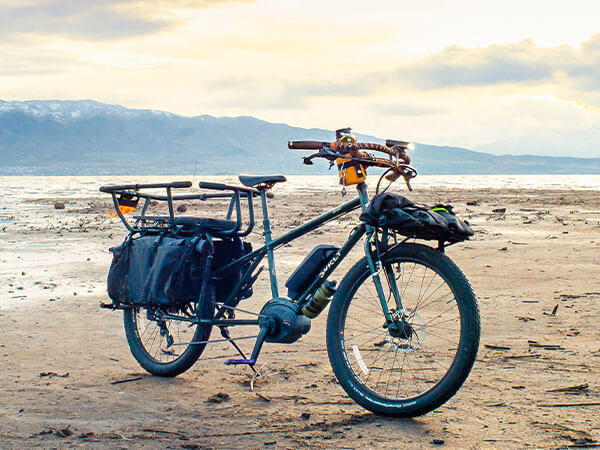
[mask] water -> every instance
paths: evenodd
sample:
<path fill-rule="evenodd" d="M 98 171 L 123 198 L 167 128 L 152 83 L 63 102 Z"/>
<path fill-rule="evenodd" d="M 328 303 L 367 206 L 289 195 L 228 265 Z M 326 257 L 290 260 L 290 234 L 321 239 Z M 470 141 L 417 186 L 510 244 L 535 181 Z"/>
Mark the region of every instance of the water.
<path fill-rule="evenodd" d="M 197 184 L 200 180 L 233 184 L 239 184 L 236 176 L 198 176 L 183 175 L 177 176 L 20 176 L 0 177 L 0 186 L 2 197 L 1 204 L 40 199 L 49 199 L 66 200 L 76 198 L 108 198 L 106 194 L 99 193 L 98 189 L 100 185 L 168 182 L 173 181 L 193 181 L 193 190 L 198 192 Z M 479 188 L 504 189 L 596 190 L 600 190 L 600 175 L 421 175 L 411 181 L 414 189 L 445 188 L 454 188 L 475 189 Z M 332 172 L 332 175 L 288 176 L 288 182 L 276 186 L 275 192 L 288 193 L 298 189 L 323 191 L 340 189 L 337 183 L 337 174 Z M 373 175 L 370 179 L 370 185 L 374 186 L 377 178 Z M 402 181 L 398 181 L 399 188 L 403 187 Z M 0 215 L 4 216 L 2 209 L 0 205 Z"/>

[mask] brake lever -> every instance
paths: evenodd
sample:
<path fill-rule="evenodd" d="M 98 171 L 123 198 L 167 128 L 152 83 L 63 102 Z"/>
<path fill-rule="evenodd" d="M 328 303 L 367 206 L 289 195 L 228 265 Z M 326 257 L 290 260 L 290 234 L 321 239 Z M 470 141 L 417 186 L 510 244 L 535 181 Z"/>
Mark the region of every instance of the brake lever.
<path fill-rule="evenodd" d="M 411 192 L 413 191 L 412 185 L 411 187 L 410 183 L 410 177 L 408 175 L 404 174 L 403 173 L 403 177 L 405 181 L 407 187 L 410 193 Z"/>
<path fill-rule="evenodd" d="M 391 182 L 395 182 L 401 175 L 401 173 L 397 170 L 393 170 L 390 174 L 386 175 L 385 179 Z"/>
<path fill-rule="evenodd" d="M 410 184 L 410 179 L 414 177 L 413 173 L 404 171 L 404 169 L 400 170 L 399 168 L 396 168 L 389 174 L 385 177 L 387 181 L 393 182 L 395 181 L 402 176 L 404 180 L 409 191 L 412 192 L 413 190 L 412 186 Z"/>
<path fill-rule="evenodd" d="M 318 152 L 313 154 L 312 155 L 303 157 L 303 164 L 308 165 L 312 165 L 314 164 L 312 160 L 317 157 L 319 157 L 323 156 L 321 151 Z"/>

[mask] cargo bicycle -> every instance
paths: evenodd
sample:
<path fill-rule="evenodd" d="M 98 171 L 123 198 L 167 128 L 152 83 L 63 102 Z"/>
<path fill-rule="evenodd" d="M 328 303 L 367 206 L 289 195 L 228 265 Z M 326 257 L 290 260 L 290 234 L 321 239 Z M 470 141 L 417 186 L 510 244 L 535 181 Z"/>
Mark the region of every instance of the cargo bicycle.
<path fill-rule="evenodd" d="M 289 141 L 289 149 L 314 151 L 304 158 L 305 165 L 322 158 L 337 166 L 341 185 L 356 187 L 357 197 L 275 238 L 272 234 L 267 201 L 274 186 L 287 180 L 282 176 L 239 176 L 240 185 L 200 182 L 201 193 L 176 194 L 172 191 L 192 187 L 190 182 L 104 186 L 99 190 L 111 195 L 116 214 L 130 232 L 121 246 L 114 248 L 107 289 L 113 303 L 102 304 L 106 309 L 123 310 L 125 332 L 131 352 L 140 365 L 154 375 L 173 377 L 186 371 L 196 362 L 210 342 L 230 342 L 241 356 L 225 364 L 255 366 L 264 343 L 292 344 L 310 331 L 312 321 L 331 303 L 327 317 L 326 342 L 329 359 L 337 380 L 350 397 L 365 408 L 377 414 L 411 418 L 432 411 L 452 397 L 465 381 L 475 361 L 480 335 L 480 321 L 476 298 L 464 274 L 443 252 L 447 246 L 466 240 L 473 234 L 468 224 L 455 216 L 450 205 L 423 206 L 386 191 L 395 180 L 404 179 L 409 189 L 416 172 L 407 153 L 411 143 L 387 139 L 385 145 L 357 142 L 349 129 L 340 129 L 334 142 Z M 280 294 L 273 251 L 329 222 L 360 209 L 360 219 L 343 246 L 319 245 L 312 250 L 287 280 L 287 296 Z M 229 204 L 225 219 L 176 216 L 174 201 L 207 201 L 224 198 Z M 252 318 L 238 318 L 236 314 L 252 314 L 238 305 L 253 294 L 252 287 L 263 268 L 259 266 L 266 256 L 272 296 Z M 344 258 L 364 237 L 364 256 L 346 273 L 339 285 L 328 279 Z M 230 333 L 230 328 L 239 326 L 258 328 L 252 353 L 246 356 Z M 254 198 L 260 201 L 263 218 L 264 245 L 256 250 L 245 240 L 255 226 Z M 367 192 L 366 172 L 369 167 L 384 168 L 372 199 Z M 168 215 L 149 215 L 151 203 L 166 203 Z M 141 213 L 128 221 L 125 214 L 136 209 L 142 200 Z M 218 328 L 222 337 L 211 339 L 212 328 Z M 414 242 L 418 239 L 434 242 L 434 246 Z M 383 152 L 383 158 L 368 152 Z"/>

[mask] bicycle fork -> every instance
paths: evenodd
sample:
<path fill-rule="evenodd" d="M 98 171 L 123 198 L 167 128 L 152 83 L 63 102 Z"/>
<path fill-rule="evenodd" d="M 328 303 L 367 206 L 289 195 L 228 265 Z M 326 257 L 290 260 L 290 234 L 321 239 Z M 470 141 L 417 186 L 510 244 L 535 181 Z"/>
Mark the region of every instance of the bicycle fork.
<path fill-rule="evenodd" d="M 393 323 L 395 318 L 391 315 L 381 279 L 380 274 L 384 269 L 380 258 L 378 252 L 375 258 L 373 254 L 372 247 L 373 240 L 376 235 L 376 229 L 370 225 L 366 225 L 366 237 L 364 247 L 368 267 L 371 273 L 370 276 L 372 278 L 387 324 Z M 385 272 L 388 283 L 396 304 L 396 311 L 404 311 L 399 291 L 396 283 L 396 279 L 391 266 L 385 267 Z M 361 202 L 362 207 L 365 213 L 368 205 L 369 199 L 365 184 L 361 183 L 357 188 Z"/>

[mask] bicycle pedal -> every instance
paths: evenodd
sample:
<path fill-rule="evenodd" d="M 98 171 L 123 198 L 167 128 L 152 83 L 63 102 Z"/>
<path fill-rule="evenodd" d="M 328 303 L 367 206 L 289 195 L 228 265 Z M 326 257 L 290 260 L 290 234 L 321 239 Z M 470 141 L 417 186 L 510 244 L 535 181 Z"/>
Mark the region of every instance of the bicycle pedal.
<path fill-rule="evenodd" d="M 254 359 L 231 359 L 226 361 L 225 360 L 225 365 L 240 365 L 245 364 L 253 366 L 256 362 L 256 360 Z"/>

